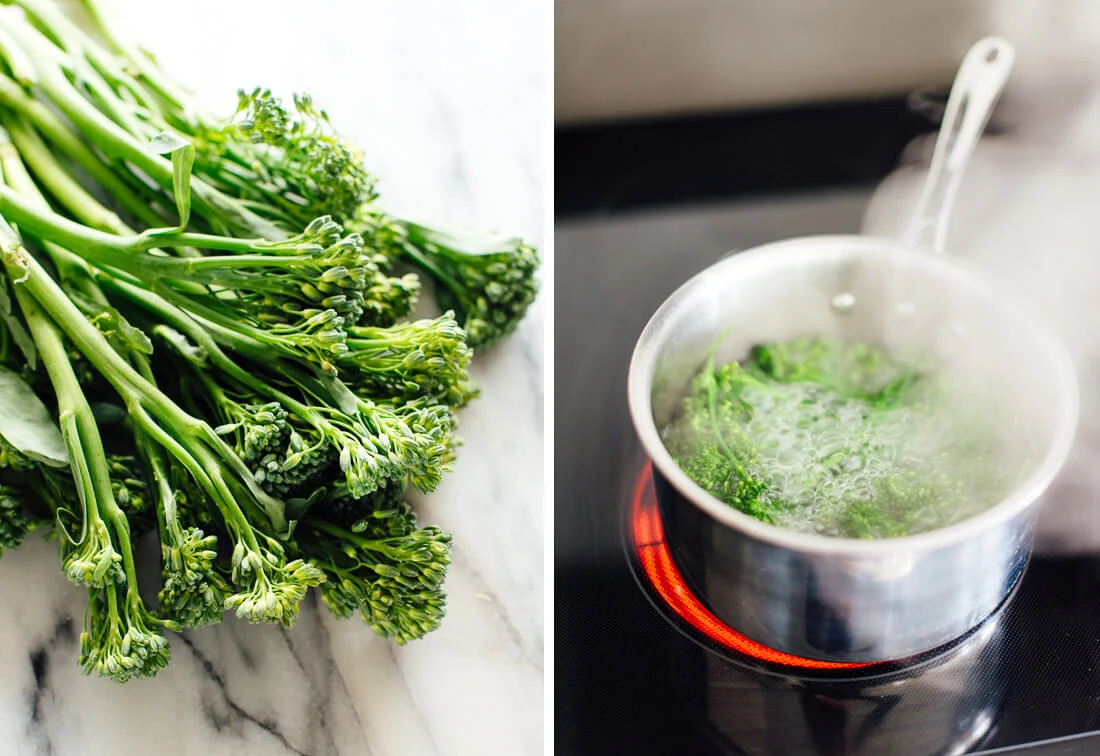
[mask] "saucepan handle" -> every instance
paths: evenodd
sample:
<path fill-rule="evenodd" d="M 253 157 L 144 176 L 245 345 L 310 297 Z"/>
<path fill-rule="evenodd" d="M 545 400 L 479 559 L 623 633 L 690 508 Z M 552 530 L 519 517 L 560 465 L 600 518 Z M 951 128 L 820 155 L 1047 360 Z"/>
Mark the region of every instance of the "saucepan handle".
<path fill-rule="evenodd" d="M 964 171 L 1004 87 L 1015 60 L 1015 51 L 1009 42 L 1001 38 L 989 37 L 979 41 L 969 50 L 960 67 L 950 93 L 928 173 L 915 209 L 902 240 L 912 246 L 927 248 L 940 253 L 944 252 L 948 221 Z"/>

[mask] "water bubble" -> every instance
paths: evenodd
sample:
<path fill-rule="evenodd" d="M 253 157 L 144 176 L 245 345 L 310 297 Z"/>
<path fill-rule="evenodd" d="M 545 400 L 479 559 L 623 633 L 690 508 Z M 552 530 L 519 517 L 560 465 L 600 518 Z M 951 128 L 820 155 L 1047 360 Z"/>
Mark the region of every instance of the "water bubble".
<path fill-rule="evenodd" d="M 836 295 L 832 298 L 831 303 L 832 308 L 838 312 L 845 313 L 851 311 L 854 307 L 856 303 L 855 295 L 849 292 L 844 292 Z"/>

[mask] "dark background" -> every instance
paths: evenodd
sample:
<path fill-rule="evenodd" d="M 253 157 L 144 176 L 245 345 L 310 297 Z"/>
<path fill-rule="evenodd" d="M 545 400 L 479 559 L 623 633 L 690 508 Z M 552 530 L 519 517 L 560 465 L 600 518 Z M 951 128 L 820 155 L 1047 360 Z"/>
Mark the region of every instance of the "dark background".
<path fill-rule="evenodd" d="M 555 212 L 559 222 L 642 210 L 838 188 L 871 188 L 894 168 L 903 149 L 916 135 L 936 130 L 938 115 L 935 99 L 915 103 L 901 97 L 874 101 L 810 106 L 789 109 L 632 121 L 559 128 L 555 135 Z"/>

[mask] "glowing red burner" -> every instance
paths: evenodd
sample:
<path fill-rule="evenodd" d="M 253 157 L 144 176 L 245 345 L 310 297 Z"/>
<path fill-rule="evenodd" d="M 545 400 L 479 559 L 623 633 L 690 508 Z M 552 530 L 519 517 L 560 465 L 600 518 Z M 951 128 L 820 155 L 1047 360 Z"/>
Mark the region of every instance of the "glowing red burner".
<path fill-rule="evenodd" d="M 810 669 L 833 670 L 851 669 L 874 666 L 874 663 L 842 663 L 802 658 L 772 649 L 742 635 L 725 624 L 706 608 L 687 586 L 674 562 L 665 537 L 653 485 L 653 473 L 651 464 L 646 464 L 635 487 L 632 508 L 632 531 L 635 547 L 643 570 L 657 592 L 675 613 L 696 629 L 718 643 L 740 653 L 769 663 Z"/>

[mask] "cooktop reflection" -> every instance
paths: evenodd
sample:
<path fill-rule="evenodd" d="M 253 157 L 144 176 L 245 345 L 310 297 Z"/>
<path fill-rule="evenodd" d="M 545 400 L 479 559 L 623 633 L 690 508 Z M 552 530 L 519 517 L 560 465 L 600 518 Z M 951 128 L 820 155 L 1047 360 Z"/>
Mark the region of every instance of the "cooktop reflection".
<path fill-rule="evenodd" d="M 1034 558 L 1010 603 L 961 640 L 918 659 L 854 669 L 822 669 L 758 646 L 718 621 L 677 579 L 675 562 L 662 555 L 659 515 L 647 508 L 646 465 L 630 426 L 625 399 L 626 369 L 634 343 L 650 314 L 677 285 L 728 251 L 799 234 L 857 232 L 867 195 L 859 190 L 575 222 L 558 227 L 556 240 L 555 739 L 557 753 L 569 756 L 617 754 L 821 754 L 930 754 L 995 753 L 1053 756 L 1100 753 L 1100 554 L 1095 558 Z"/>

